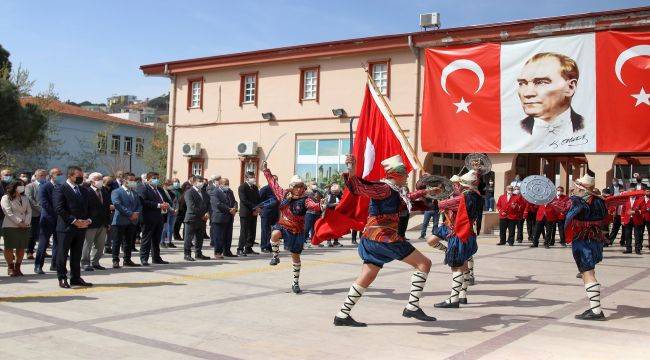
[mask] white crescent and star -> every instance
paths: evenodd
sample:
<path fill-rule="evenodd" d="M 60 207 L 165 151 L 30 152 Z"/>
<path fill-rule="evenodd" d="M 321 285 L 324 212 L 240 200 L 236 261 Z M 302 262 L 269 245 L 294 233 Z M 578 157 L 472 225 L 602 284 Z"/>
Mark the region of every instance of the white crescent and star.
<path fill-rule="evenodd" d="M 483 86 L 485 79 L 484 73 L 481 67 L 474 61 L 466 59 L 458 59 L 453 61 L 443 68 L 441 75 L 440 83 L 443 90 L 449 95 L 450 95 L 446 87 L 448 76 L 457 70 L 466 69 L 475 73 L 479 80 L 479 84 L 474 94 L 478 93 Z M 456 113 L 463 112 L 469 113 L 469 106 L 472 102 L 467 102 L 462 96 L 458 103 L 453 103 L 457 108 Z"/>
<path fill-rule="evenodd" d="M 614 71 L 616 76 L 623 86 L 627 86 L 627 84 L 623 81 L 621 72 L 624 65 L 627 61 L 635 57 L 642 56 L 650 56 L 650 45 L 638 45 L 629 48 L 619 54 L 615 63 Z M 640 92 L 637 94 L 631 94 L 636 100 L 635 108 L 641 104 L 645 104 L 650 106 L 650 95 L 646 92 L 642 86 Z"/>

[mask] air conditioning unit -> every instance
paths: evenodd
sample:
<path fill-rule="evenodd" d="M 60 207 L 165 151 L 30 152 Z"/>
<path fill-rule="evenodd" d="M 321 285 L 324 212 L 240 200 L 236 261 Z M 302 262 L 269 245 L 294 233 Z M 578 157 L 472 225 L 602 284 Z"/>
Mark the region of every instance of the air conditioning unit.
<path fill-rule="evenodd" d="M 201 151 L 201 144 L 199 143 L 184 143 L 182 146 L 181 151 L 183 156 L 189 156 L 187 157 L 194 156 L 199 156 Z"/>
<path fill-rule="evenodd" d="M 432 13 L 420 14 L 420 27 L 421 27 L 426 30 L 426 29 L 431 27 L 435 27 L 436 29 L 440 27 L 440 15 L 437 11 Z"/>
<path fill-rule="evenodd" d="M 250 156 L 257 155 L 257 143 L 253 141 L 248 141 L 246 142 L 242 142 L 238 144 L 236 150 L 238 155 L 243 156 Z"/>

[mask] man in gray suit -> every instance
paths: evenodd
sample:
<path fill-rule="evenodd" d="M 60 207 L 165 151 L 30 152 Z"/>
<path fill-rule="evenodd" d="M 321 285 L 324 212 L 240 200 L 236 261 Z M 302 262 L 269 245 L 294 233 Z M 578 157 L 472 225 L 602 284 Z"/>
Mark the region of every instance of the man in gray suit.
<path fill-rule="evenodd" d="M 185 225 L 184 244 L 184 259 L 187 261 L 196 261 L 191 257 L 192 241 L 194 239 L 195 253 L 195 258 L 201 260 L 209 260 L 210 258 L 202 254 L 203 241 L 206 228 L 206 222 L 209 218 L 210 204 L 209 196 L 204 189 L 205 181 L 203 177 L 199 176 L 195 176 L 190 179 L 191 187 L 185 191 L 184 198 L 187 208 L 184 220 Z"/>
<path fill-rule="evenodd" d="M 30 203 L 32 210 L 31 235 L 28 246 L 28 254 L 27 259 L 34 259 L 34 249 L 39 236 L 39 231 L 40 229 L 39 224 L 41 209 L 40 203 L 38 199 L 38 192 L 39 186 L 47 181 L 47 171 L 43 169 L 39 169 L 34 172 L 35 181 L 34 181 L 25 186 L 25 193 Z"/>
<path fill-rule="evenodd" d="M 231 252 L 232 236 L 234 217 L 238 210 L 238 204 L 231 189 L 229 187 L 229 179 L 223 178 L 218 186 L 208 189 L 208 193 L 210 197 L 211 211 L 211 240 L 214 245 L 214 253 L 215 259 L 221 259 L 224 257 L 238 257 Z"/>

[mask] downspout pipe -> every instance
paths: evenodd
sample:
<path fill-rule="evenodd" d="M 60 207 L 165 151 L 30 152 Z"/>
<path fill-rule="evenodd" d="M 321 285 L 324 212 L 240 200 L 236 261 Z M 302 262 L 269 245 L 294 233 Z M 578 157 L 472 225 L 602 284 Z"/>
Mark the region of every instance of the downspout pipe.
<path fill-rule="evenodd" d="M 415 57 L 416 71 L 416 87 L 414 103 L 414 148 L 416 152 L 416 157 L 419 153 L 420 133 L 420 109 L 421 75 L 421 50 L 415 44 L 412 35 L 408 35 L 408 44 L 409 48 Z M 416 177 L 413 177 L 412 182 L 412 187 L 414 190 L 416 181 Z M 423 168 L 420 172 L 424 172 Z"/>

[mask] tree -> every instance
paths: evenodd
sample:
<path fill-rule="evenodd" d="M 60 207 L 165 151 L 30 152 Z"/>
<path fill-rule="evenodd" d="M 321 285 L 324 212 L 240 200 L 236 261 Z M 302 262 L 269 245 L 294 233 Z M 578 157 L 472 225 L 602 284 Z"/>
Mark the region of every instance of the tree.
<path fill-rule="evenodd" d="M 9 59 L 10 54 L 7 50 L 3 48 L 1 44 L 0 45 L 0 69 L 5 69 L 7 73 L 11 73 L 11 67 L 12 65 Z"/>
<path fill-rule="evenodd" d="M 161 174 L 166 174 L 167 160 L 167 148 L 168 140 L 165 127 L 161 126 L 154 127 L 153 135 L 149 143 L 145 145 L 143 159 L 148 171 L 155 171 Z"/>

